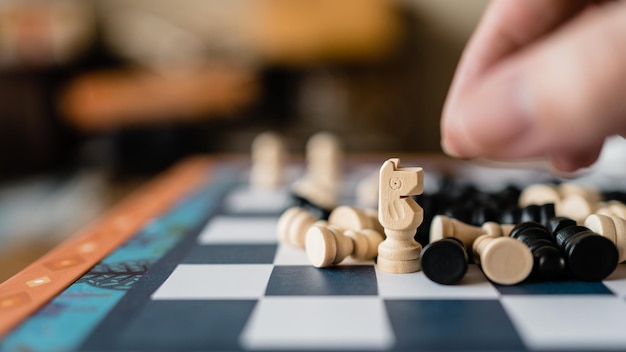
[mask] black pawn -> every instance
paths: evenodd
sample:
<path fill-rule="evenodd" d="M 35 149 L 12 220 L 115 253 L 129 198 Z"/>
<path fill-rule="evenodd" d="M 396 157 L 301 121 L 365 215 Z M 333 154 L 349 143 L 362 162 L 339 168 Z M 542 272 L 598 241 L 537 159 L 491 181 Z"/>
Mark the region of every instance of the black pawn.
<path fill-rule="evenodd" d="M 437 283 L 447 285 L 452 285 L 457 283 L 463 278 L 467 271 L 469 262 L 467 250 L 462 242 L 455 238 L 450 237 L 433 242 L 423 248 L 420 255 L 420 263 L 422 272 L 431 280 Z"/>
<path fill-rule="evenodd" d="M 540 207 L 540 223 L 546 227 L 548 227 L 549 223 L 550 220 L 556 216 L 555 213 L 555 205 L 552 203 L 548 203 L 543 205 Z"/>
<path fill-rule="evenodd" d="M 533 204 L 532 204 L 522 208 L 521 213 L 520 223 L 531 222 L 540 222 L 541 220 L 541 206 Z"/>
<path fill-rule="evenodd" d="M 562 229 L 573 226 L 576 226 L 577 224 L 575 220 L 565 217 L 552 217 L 548 222 L 546 226 L 548 230 L 552 235 L 554 237 L 556 233 L 557 232 Z"/>
<path fill-rule="evenodd" d="M 498 222 L 501 224 L 517 224 L 521 222 L 520 220 L 521 216 L 521 210 L 519 207 L 515 206 L 510 206 L 502 211 L 500 214 L 500 217 Z"/>
<path fill-rule="evenodd" d="M 558 230 L 554 234 L 556 242 L 559 247 L 565 253 L 570 270 L 574 276 L 581 280 L 590 281 L 599 281 L 604 279 L 614 271 L 618 263 L 618 252 L 615 244 L 608 239 L 582 226 L 569 226 Z"/>
<path fill-rule="evenodd" d="M 534 257 L 533 270 L 532 274 L 535 278 L 548 281 L 561 278 L 565 270 L 566 266 L 565 260 L 561 252 L 554 242 L 548 230 L 541 224 L 534 222 L 525 222 L 515 226 L 511 232 L 510 237 L 517 239 L 527 245 Z"/>

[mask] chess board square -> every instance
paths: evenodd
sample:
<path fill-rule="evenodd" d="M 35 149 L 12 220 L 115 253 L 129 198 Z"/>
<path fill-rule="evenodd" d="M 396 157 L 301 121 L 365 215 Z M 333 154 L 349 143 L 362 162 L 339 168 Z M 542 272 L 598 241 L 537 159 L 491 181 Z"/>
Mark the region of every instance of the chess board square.
<path fill-rule="evenodd" d="M 302 249 L 293 247 L 288 245 L 282 245 L 281 243 L 278 247 L 274 260 L 274 264 L 279 265 L 294 265 L 309 266 L 311 265 L 310 261 L 307 256 L 306 252 Z"/>
<path fill-rule="evenodd" d="M 277 227 L 278 217 L 245 217 L 223 216 L 214 216 L 211 220 L 199 235 L 198 240 L 199 244 L 227 243 L 231 244 L 244 243 L 248 244 L 255 243 L 277 243 L 277 236 L 276 231 Z"/>
<path fill-rule="evenodd" d="M 363 297 L 345 296 L 343 297 L 266 297 L 259 302 L 242 334 L 241 343 L 246 349 L 289 350 L 301 349 L 310 350 L 333 349 L 370 350 L 386 349 L 392 346 L 394 339 L 382 300 L 375 297 Z"/>
<path fill-rule="evenodd" d="M 177 300 L 224 299 L 253 299 L 263 296 L 269 278 L 272 270 L 272 265 L 262 264 L 244 264 L 232 265 L 218 264 L 212 265 L 180 264 L 167 279 L 152 295 L 152 299 L 159 300 L 166 300 L 170 299 Z"/>
<path fill-rule="evenodd" d="M 495 285 L 498 291 L 503 295 L 612 295 L 612 292 L 601 282 L 566 281 L 560 281 L 556 282 L 526 282 L 511 286 Z"/>
<path fill-rule="evenodd" d="M 332 296 L 343 295 L 363 296 L 364 295 L 377 295 L 377 287 L 374 266 L 364 265 L 362 266 L 339 266 L 321 269 L 310 266 L 275 266 L 273 270 L 267 286 L 266 295 L 271 296 L 323 296 L 328 295 Z"/>
<path fill-rule="evenodd" d="M 626 265 L 620 264 L 612 274 L 603 281 L 604 285 L 607 287 L 617 295 L 621 297 L 626 297 Z"/>
<path fill-rule="evenodd" d="M 457 285 L 444 285 L 438 284 L 430 280 L 421 272 L 400 275 L 388 273 L 376 269 L 376 275 L 378 283 L 379 295 L 384 298 L 389 299 L 409 299 L 414 298 L 429 299 L 486 299 L 491 298 L 495 299 L 499 296 L 498 292 L 486 278 L 479 268 L 474 265 L 470 265 L 467 273 L 463 280 Z"/>
<path fill-rule="evenodd" d="M 238 339 L 256 303 L 256 300 L 236 301 L 217 301 L 149 301 L 134 319 L 122 329 L 116 339 L 114 349 L 119 350 L 166 351 L 234 350 L 240 349 Z"/>
<path fill-rule="evenodd" d="M 524 346 L 513 325 L 498 300 L 386 300 L 385 304 L 397 341 L 396 349 L 405 350 L 465 350 L 469 351 L 500 350 L 523 350 Z"/>
<path fill-rule="evenodd" d="M 624 334 L 623 318 L 626 314 L 626 302 L 613 296 L 594 296 L 592 300 L 587 296 L 502 296 L 502 304 L 514 323 L 528 347 L 535 349 L 575 349 L 579 350 L 626 349 L 626 334 Z"/>
<path fill-rule="evenodd" d="M 278 190 L 272 190 L 268 191 L 251 189 L 247 184 L 230 191 L 224 200 L 224 210 L 226 213 L 239 214 L 279 214 L 291 205 L 292 201 L 287 188 L 282 188 Z"/>
<path fill-rule="evenodd" d="M 248 245 L 240 244 L 236 245 L 226 244 L 216 244 L 214 245 L 202 245 L 194 246 L 182 262 L 184 264 L 271 264 L 275 258 L 277 244 L 258 244 Z"/>

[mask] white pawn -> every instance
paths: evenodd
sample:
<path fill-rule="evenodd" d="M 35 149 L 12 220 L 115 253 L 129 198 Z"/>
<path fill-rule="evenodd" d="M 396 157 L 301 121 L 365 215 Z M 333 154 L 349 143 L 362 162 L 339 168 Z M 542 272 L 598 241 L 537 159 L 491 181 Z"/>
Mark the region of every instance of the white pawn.
<path fill-rule="evenodd" d="M 277 227 L 277 231 L 279 242 L 298 248 L 305 249 L 305 244 L 306 234 L 309 228 L 310 228 L 315 224 L 324 224 L 325 222 L 319 220 L 309 212 L 299 207 L 292 207 L 284 212 L 279 219 Z"/>
<path fill-rule="evenodd" d="M 479 238 L 485 235 L 488 235 L 492 237 L 508 236 L 512 229 L 516 225 L 504 224 L 504 225 L 493 222 L 486 222 L 480 227 L 473 226 L 460 221 L 459 220 L 442 215 L 436 215 L 431 222 L 430 243 L 444 238 L 453 237 L 458 239 L 469 249 L 473 248 L 474 242 Z"/>
<path fill-rule="evenodd" d="M 343 154 L 341 146 L 336 136 L 327 132 L 320 132 L 310 137 L 306 145 L 307 173 L 306 178 L 315 185 L 323 189 L 327 189 L 332 192 L 336 192 L 341 176 L 341 170 L 343 158 Z"/>
<path fill-rule="evenodd" d="M 294 192 L 319 206 L 329 209 L 334 208 L 337 202 L 338 191 L 340 182 L 343 154 L 339 143 L 336 137 L 329 133 L 321 132 L 313 136 L 307 141 L 306 154 L 307 165 L 305 174 L 303 178 L 294 183 L 293 188 Z"/>
<path fill-rule="evenodd" d="M 346 230 L 330 225 L 314 225 L 307 231 L 305 248 L 310 261 L 314 266 L 322 268 L 341 263 L 348 255 L 358 260 L 366 260 L 375 258 L 377 254 L 377 250 L 378 246 L 383 239 L 382 235 L 372 229 L 352 230 Z"/>
<path fill-rule="evenodd" d="M 252 162 L 249 182 L 252 189 L 259 191 L 271 191 L 280 187 L 284 181 L 284 170 L 286 155 L 286 149 L 282 138 L 276 134 L 271 132 L 266 132 L 257 136 L 252 143 L 251 154 Z"/>
<path fill-rule="evenodd" d="M 475 261 L 480 265 L 485 275 L 493 282 L 504 285 L 512 285 L 520 282 L 526 279 L 532 271 L 534 259 L 529 248 L 522 242 L 510 237 L 486 234 L 475 239 L 472 247 Z"/>

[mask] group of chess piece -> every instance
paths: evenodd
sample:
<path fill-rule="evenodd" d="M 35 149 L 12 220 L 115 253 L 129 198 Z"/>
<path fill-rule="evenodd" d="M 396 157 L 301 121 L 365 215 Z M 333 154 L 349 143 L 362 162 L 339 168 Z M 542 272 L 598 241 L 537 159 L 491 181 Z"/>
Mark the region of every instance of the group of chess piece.
<path fill-rule="evenodd" d="M 337 143 L 332 141 L 333 137 L 326 134 L 312 137 L 307 149 L 308 170 L 304 178 L 294 184 L 293 195 L 298 204 L 284 212 L 278 223 L 278 237 L 281 242 L 305 250 L 312 264 L 321 268 L 339 264 L 348 257 L 358 261 L 375 259 L 379 270 L 392 273 L 411 273 L 421 270 L 430 279 L 441 284 L 455 284 L 461 282 L 471 262 L 478 264 L 488 279 L 497 284 L 512 285 L 526 280 L 545 281 L 568 279 L 599 281 L 611 274 L 619 263 L 626 261 L 626 206 L 617 200 L 603 201 L 600 193 L 575 184 L 539 184 L 530 186 L 521 191 L 505 190 L 507 202 L 513 200 L 517 204 L 502 209 L 478 207 L 469 211 L 448 206 L 444 211 L 431 204 L 436 197 L 423 197 L 423 170 L 419 167 L 402 167 L 398 158 L 387 159 L 381 166 L 378 179 L 378 210 L 335 205 L 336 198 L 331 196 L 337 186 L 339 172 Z M 426 203 L 429 238 L 425 241 L 416 242 L 425 214 L 416 199 L 422 199 Z M 332 174 L 321 177 L 329 163 L 335 163 L 329 168 Z M 457 219 L 445 215 L 465 214 Z M 493 199 L 485 198 L 484 204 L 494 203 Z M 318 158 L 308 155 L 318 153 Z"/>

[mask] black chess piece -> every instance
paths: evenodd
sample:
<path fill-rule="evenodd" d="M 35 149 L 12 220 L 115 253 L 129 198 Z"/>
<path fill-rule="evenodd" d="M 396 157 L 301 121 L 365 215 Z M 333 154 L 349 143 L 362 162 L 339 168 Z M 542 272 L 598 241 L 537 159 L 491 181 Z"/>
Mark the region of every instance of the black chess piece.
<path fill-rule="evenodd" d="M 593 232 L 585 227 L 576 225 L 557 229 L 554 235 L 557 245 L 565 254 L 570 271 L 577 279 L 588 281 L 599 281 L 604 279 L 614 271 L 618 263 L 618 251 L 614 243 L 602 236 Z"/>
<path fill-rule="evenodd" d="M 452 237 L 448 237 L 431 243 L 423 248 L 420 255 L 420 263 L 422 272 L 431 280 L 438 283 L 446 285 L 450 285 L 458 283 L 464 276 L 467 272 L 469 260 L 467 250 L 462 242 L 458 239 Z"/>
<path fill-rule="evenodd" d="M 549 281 L 561 278 L 566 268 L 566 263 L 563 256 L 546 227 L 536 222 L 524 222 L 515 226 L 511 232 L 510 237 L 514 238 L 522 242 L 528 246 L 532 254 L 534 259 L 532 276 L 536 279 Z"/>

